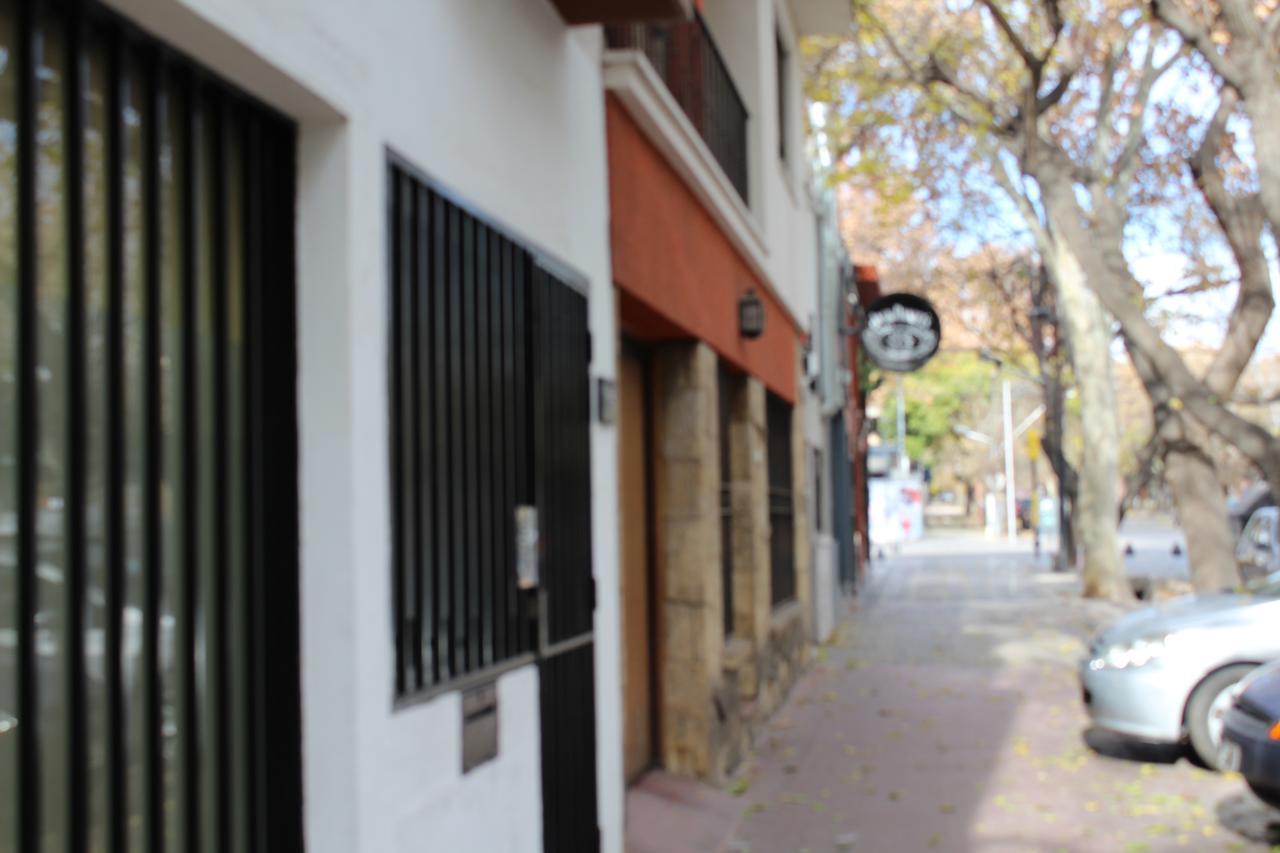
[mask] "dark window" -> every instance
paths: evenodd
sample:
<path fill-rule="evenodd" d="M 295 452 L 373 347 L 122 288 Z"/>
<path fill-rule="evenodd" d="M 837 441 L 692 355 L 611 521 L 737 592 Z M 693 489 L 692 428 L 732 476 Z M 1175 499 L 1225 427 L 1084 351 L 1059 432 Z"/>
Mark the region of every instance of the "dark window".
<path fill-rule="evenodd" d="M 17 639 L 0 645 L 0 850 L 301 849 L 293 291 L 294 127 L 93 3 L 52 4 L 9 1 L 0 3 L 0 413 L 0 632 Z"/>
<path fill-rule="evenodd" d="M 767 403 L 768 457 L 768 474 L 771 535 L 770 539 L 772 604 L 776 605 L 795 598 L 795 542 L 792 467 L 792 406 L 782 399 L 770 393 Z"/>
<path fill-rule="evenodd" d="M 789 54 L 780 29 L 775 29 L 775 47 L 778 120 L 778 137 L 779 155 L 781 159 L 787 160 L 789 155 L 788 145 L 789 103 Z"/>
<path fill-rule="evenodd" d="M 515 508 L 535 505 L 535 382 L 532 327 L 535 280 L 546 275 L 520 245 L 417 177 L 408 166 L 397 161 L 388 166 L 390 290 L 391 469 L 397 697 L 417 696 L 533 652 L 536 640 L 528 596 L 516 586 Z"/>
<path fill-rule="evenodd" d="M 718 380 L 719 415 L 720 477 L 721 483 L 720 498 L 722 550 L 722 566 L 723 628 L 726 636 L 733 633 L 734 621 L 732 515 L 732 469 L 731 436 L 732 404 L 735 377 L 724 362 L 720 362 Z"/>
<path fill-rule="evenodd" d="M 821 450 L 814 448 L 812 452 L 812 475 L 813 491 L 814 523 L 815 529 L 819 532 L 824 532 L 825 528 L 823 488 L 824 490 L 823 473 L 823 455 Z"/>

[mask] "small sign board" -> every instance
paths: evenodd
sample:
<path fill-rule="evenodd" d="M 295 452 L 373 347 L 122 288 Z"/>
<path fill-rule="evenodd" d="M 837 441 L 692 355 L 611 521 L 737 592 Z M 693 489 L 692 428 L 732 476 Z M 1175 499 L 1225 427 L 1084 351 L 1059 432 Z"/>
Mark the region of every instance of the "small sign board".
<path fill-rule="evenodd" d="M 865 324 L 860 336 L 862 347 L 873 362 L 883 369 L 894 372 L 911 372 L 926 364 L 938 350 L 941 337 L 940 319 L 932 306 L 925 298 L 913 294 L 894 293 L 882 297 L 871 304 L 866 311 Z"/>

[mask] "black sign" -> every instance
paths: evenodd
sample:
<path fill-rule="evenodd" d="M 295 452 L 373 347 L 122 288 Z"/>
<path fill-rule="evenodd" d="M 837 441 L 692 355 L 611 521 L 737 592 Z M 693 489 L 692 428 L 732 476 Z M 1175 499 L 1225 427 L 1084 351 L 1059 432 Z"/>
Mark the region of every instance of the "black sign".
<path fill-rule="evenodd" d="M 904 293 L 894 293 L 876 300 L 866 311 L 865 325 L 859 337 L 863 347 L 873 362 L 885 370 L 896 372 L 911 372 L 923 366 L 936 352 L 940 343 L 940 322 L 937 314 L 929 302 L 922 297 Z"/>

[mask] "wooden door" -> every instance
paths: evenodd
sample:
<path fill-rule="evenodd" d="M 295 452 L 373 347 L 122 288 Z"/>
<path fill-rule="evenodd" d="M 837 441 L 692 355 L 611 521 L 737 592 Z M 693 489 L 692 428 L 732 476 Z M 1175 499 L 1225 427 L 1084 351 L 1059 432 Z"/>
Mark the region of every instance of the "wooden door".
<path fill-rule="evenodd" d="M 647 468 L 646 368 L 643 354 L 627 348 L 620 359 L 619 386 L 619 464 L 622 560 L 624 735 L 624 770 L 627 781 L 632 781 L 652 764 L 654 750 L 653 697 L 652 693 L 653 639 L 652 635 Z"/>

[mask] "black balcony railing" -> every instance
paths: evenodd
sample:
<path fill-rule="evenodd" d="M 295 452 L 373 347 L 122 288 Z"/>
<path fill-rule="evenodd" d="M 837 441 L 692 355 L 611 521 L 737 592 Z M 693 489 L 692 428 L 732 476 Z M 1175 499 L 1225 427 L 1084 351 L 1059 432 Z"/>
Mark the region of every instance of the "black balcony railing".
<path fill-rule="evenodd" d="M 744 202 L 748 200 L 746 124 L 749 112 L 702 18 L 697 16 L 685 22 L 608 26 L 605 32 L 609 47 L 642 51 L 701 136 Z"/>

